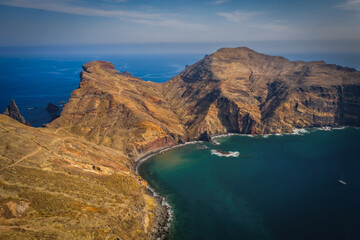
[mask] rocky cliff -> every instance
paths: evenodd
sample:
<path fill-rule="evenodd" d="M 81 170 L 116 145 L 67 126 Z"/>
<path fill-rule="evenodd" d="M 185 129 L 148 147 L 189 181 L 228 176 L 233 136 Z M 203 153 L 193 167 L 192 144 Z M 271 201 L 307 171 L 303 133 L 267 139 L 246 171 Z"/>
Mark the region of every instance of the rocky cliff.
<path fill-rule="evenodd" d="M 123 74 L 115 70 L 113 64 L 106 62 L 90 62 L 82 68 L 80 88 L 74 91 L 60 118 L 51 123 L 48 127 L 58 128 L 93 142 L 120 150 L 131 157 L 160 147 L 169 146 L 192 139 L 197 139 L 206 133 L 219 134 L 232 132 L 237 133 L 260 134 L 290 132 L 295 128 L 313 127 L 317 126 L 360 125 L 360 73 L 354 69 L 327 64 L 321 61 L 315 62 L 290 61 L 282 57 L 277 57 L 261 54 L 247 48 L 224 48 L 208 56 L 191 66 L 187 66 L 185 70 L 167 82 L 161 84 L 143 81 L 127 73 Z"/>
<path fill-rule="evenodd" d="M 65 106 L 60 117 L 47 126 L 58 129 L 64 132 L 70 133 L 100 145 L 106 146 L 123 151 L 126 155 L 133 157 L 145 152 L 156 149 L 160 147 L 174 145 L 187 140 L 185 130 L 177 115 L 172 111 L 162 92 L 162 85 L 151 82 L 147 82 L 133 76 L 128 73 L 123 74 L 115 70 L 113 64 L 106 62 L 98 61 L 85 64 L 81 73 L 81 78 L 80 87 L 73 92 L 69 101 Z"/>
<path fill-rule="evenodd" d="M 229 132 L 259 134 L 290 132 L 295 128 L 313 127 L 317 126 L 360 125 L 360 73 L 354 69 L 331 65 L 321 62 L 314 62 L 290 61 L 282 57 L 277 57 L 260 54 L 247 48 L 224 48 L 208 56 L 186 69 L 168 82 L 164 84 L 164 95 L 172 109 L 179 117 L 190 138 L 197 138 L 203 131 L 209 131 L 213 134 L 225 133 Z"/>

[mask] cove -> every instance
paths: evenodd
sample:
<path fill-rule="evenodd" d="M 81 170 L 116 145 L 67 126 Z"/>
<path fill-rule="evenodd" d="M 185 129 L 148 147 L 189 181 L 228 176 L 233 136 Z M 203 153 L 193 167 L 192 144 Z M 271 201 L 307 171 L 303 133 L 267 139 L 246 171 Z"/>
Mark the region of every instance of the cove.
<path fill-rule="evenodd" d="M 150 158 L 139 167 L 139 173 L 157 192 L 166 197 L 174 212 L 174 218 L 171 224 L 169 239 L 293 239 L 360 239 L 360 129 L 356 128 L 346 128 L 340 130 L 324 131 L 312 129 L 298 135 L 268 136 L 260 136 L 252 137 L 239 135 L 223 137 L 214 139 L 221 145 L 210 143 L 198 143 L 169 150 Z M 240 152 L 238 156 L 226 157 L 213 154 L 220 151 Z M 342 179 L 346 184 L 338 182 Z"/>

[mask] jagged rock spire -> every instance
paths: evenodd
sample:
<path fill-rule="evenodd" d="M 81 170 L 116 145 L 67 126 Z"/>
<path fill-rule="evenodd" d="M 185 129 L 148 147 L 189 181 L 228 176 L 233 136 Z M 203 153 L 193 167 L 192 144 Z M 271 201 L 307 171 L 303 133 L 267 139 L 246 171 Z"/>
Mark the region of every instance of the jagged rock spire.
<path fill-rule="evenodd" d="M 11 100 L 11 104 L 5 109 L 4 114 L 20 122 L 21 123 L 25 124 L 27 123 L 25 119 L 21 114 L 14 100 Z"/>

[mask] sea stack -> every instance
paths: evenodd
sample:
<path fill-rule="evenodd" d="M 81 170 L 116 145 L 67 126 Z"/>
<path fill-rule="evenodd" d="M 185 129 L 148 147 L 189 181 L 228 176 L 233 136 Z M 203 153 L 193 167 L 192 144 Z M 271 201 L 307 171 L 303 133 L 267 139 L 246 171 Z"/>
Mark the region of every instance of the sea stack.
<path fill-rule="evenodd" d="M 59 106 L 56 105 L 50 102 L 50 104 L 49 102 L 46 108 L 47 111 L 51 113 L 56 112 L 60 110 Z"/>
<path fill-rule="evenodd" d="M 26 120 L 25 119 L 21 114 L 14 100 L 11 100 L 11 104 L 5 109 L 4 114 L 14 119 L 23 124 L 27 124 Z"/>

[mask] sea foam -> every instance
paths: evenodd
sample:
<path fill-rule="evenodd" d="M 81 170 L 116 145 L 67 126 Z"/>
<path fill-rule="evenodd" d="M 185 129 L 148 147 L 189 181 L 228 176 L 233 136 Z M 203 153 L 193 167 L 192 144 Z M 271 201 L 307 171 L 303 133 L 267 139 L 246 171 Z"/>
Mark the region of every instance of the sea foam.
<path fill-rule="evenodd" d="M 213 145 L 220 145 L 222 144 L 214 140 L 212 142 Z"/>
<path fill-rule="evenodd" d="M 237 157 L 239 156 L 239 152 L 238 151 L 234 151 L 233 153 L 233 151 L 225 152 L 218 151 L 214 149 L 212 149 L 211 152 L 211 154 L 221 157 Z"/>

